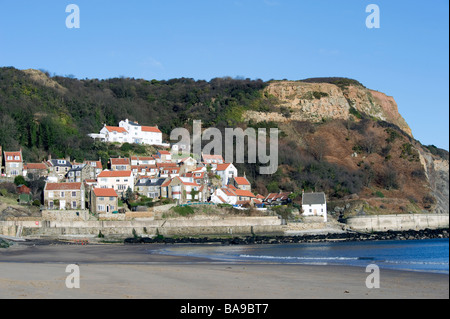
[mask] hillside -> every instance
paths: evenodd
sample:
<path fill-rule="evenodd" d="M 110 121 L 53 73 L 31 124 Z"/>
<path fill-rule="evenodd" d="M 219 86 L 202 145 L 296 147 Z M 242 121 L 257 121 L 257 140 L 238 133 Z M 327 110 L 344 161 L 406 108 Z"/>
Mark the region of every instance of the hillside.
<path fill-rule="evenodd" d="M 258 164 L 250 165 L 236 165 L 241 173 L 245 172 L 255 190 L 262 194 L 280 191 L 291 191 L 300 195 L 302 190 L 326 191 L 332 208 L 337 214 L 351 215 L 362 212 L 371 213 L 448 212 L 448 152 L 431 146 L 424 146 L 414 139 L 410 128 L 399 113 L 394 99 L 382 93 L 368 89 L 355 80 L 339 78 L 322 78 L 299 81 L 281 81 L 239 80 L 228 78 L 217 78 L 208 82 L 182 78 L 164 81 L 122 78 L 104 80 L 90 79 L 80 80 L 46 74 L 36 70 L 23 71 L 12 68 L 0 68 L 0 143 L 4 150 L 14 150 L 22 147 L 25 160 L 32 162 L 41 161 L 51 153 L 54 158 L 68 156 L 78 161 L 101 158 L 104 166 L 110 156 L 128 156 L 133 153 L 144 154 L 150 150 L 138 146 L 124 147 L 94 143 L 86 134 L 99 131 L 103 124 L 116 125 L 122 119 L 136 120 L 145 125 L 158 125 L 167 141 L 171 130 L 177 127 L 190 128 L 194 119 L 201 119 L 204 128 L 209 127 L 277 127 L 281 130 L 278 171 L 272 175 L 258 176 Z"/>

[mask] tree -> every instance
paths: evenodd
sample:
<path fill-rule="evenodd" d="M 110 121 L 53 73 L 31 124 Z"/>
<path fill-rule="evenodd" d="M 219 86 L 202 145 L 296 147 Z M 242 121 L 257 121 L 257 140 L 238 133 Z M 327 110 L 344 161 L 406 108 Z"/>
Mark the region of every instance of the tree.
<path fill-rule="evenodd" d="M 133 199 L 133 192 L 130 187 L 128 187 L 125 194 L 125 198 L 128 202 L 129 201 Z"/>
<path fill-rule="evenodd" d="M 25 178 L 23 176 L 19 175 L 20 176 L 16 176 L 14 180 L 14 184 L 18 186 L 21 185 L 25 185 L 27 184 Z"/>

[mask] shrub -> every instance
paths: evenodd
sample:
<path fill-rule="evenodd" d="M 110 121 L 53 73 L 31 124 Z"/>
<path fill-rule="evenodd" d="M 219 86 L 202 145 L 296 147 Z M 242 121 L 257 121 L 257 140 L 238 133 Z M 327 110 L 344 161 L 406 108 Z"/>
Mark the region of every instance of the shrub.
<path fill-rule="evenodd" d="M 373 194 L 376 196 L 380 198 L 384 198 L 385 196 L 381 191 L 377 191 Z"/>
<path fill-rule="evenodd" d="M 32 205 L 36 207 L 40 207 L 41 205 L 41 204 L 40 200 L 34 200 L 32 204 Z"/>
<path fill-rule="evenodd" d="M 188 206 L 178 206 L 173 208 L 173 210 L 177 213 L 182 216 L 186 216 L 195 214 L 195 212 L 192 207 Z"/>

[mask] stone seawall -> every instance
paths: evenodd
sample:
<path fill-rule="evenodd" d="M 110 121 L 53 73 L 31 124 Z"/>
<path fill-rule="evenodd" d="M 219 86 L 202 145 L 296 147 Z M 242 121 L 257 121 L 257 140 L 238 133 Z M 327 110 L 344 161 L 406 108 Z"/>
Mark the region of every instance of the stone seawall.
<path fill-rule="evenodd" d="M 75 237 L 94 237 L 100 234 L 111 237 L 128 237 L 136 234 L 140 236 L 155 236 L 159 234 L 166 236 L 200 236 L 204 235 L 213 236 L 230 236 L 234 235 L 245 236 L 253 234 L 270 235 L 283 235 L 283 228 L 281 221 L 278 217 L 238 217 L 234 218 L 202 218 L 196 219 L 182 218 L 163 220 L 105 221 L 56 221 L 30 222 L 14 221 L 0 222 L 0 234 L 7 236 L 15 236 L 20 227 L 24 238 L 38 238 L 51 237 L 56 238 L 72 236 Z"/>
<path fill-rule="evenodd" d="M 427 229 L 442 229 L 449 228 L 449 214 L 403 214 L 401 215 L 384 215 L 362 216 L 352 217 L 347 219 L 347 225 L 353 230 L 365 232 L 384 232 L 389 230 L 394 231 L 420 230 Z"/>

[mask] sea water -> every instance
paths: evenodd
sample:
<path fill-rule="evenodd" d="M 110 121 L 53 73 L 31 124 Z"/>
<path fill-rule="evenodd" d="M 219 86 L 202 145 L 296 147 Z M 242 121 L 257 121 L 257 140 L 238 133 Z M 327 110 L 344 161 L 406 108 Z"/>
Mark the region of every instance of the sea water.
<path fill-rule="evenodd" d="M 376 264 L 379 268 L 449 274 L 449 239 L 431 239 L 429 240 L 394 241 L 337 242 L 309 243 L 288 244 L 223 246 L 219 245 L 181 245 L 169 246 L 156 252 L 160 254 L 207 258 L 214 261 L 231 262 L 274 263 L 283 263 L 317 265 L 340 265 L 365 267 L 370 264 Z"/>

